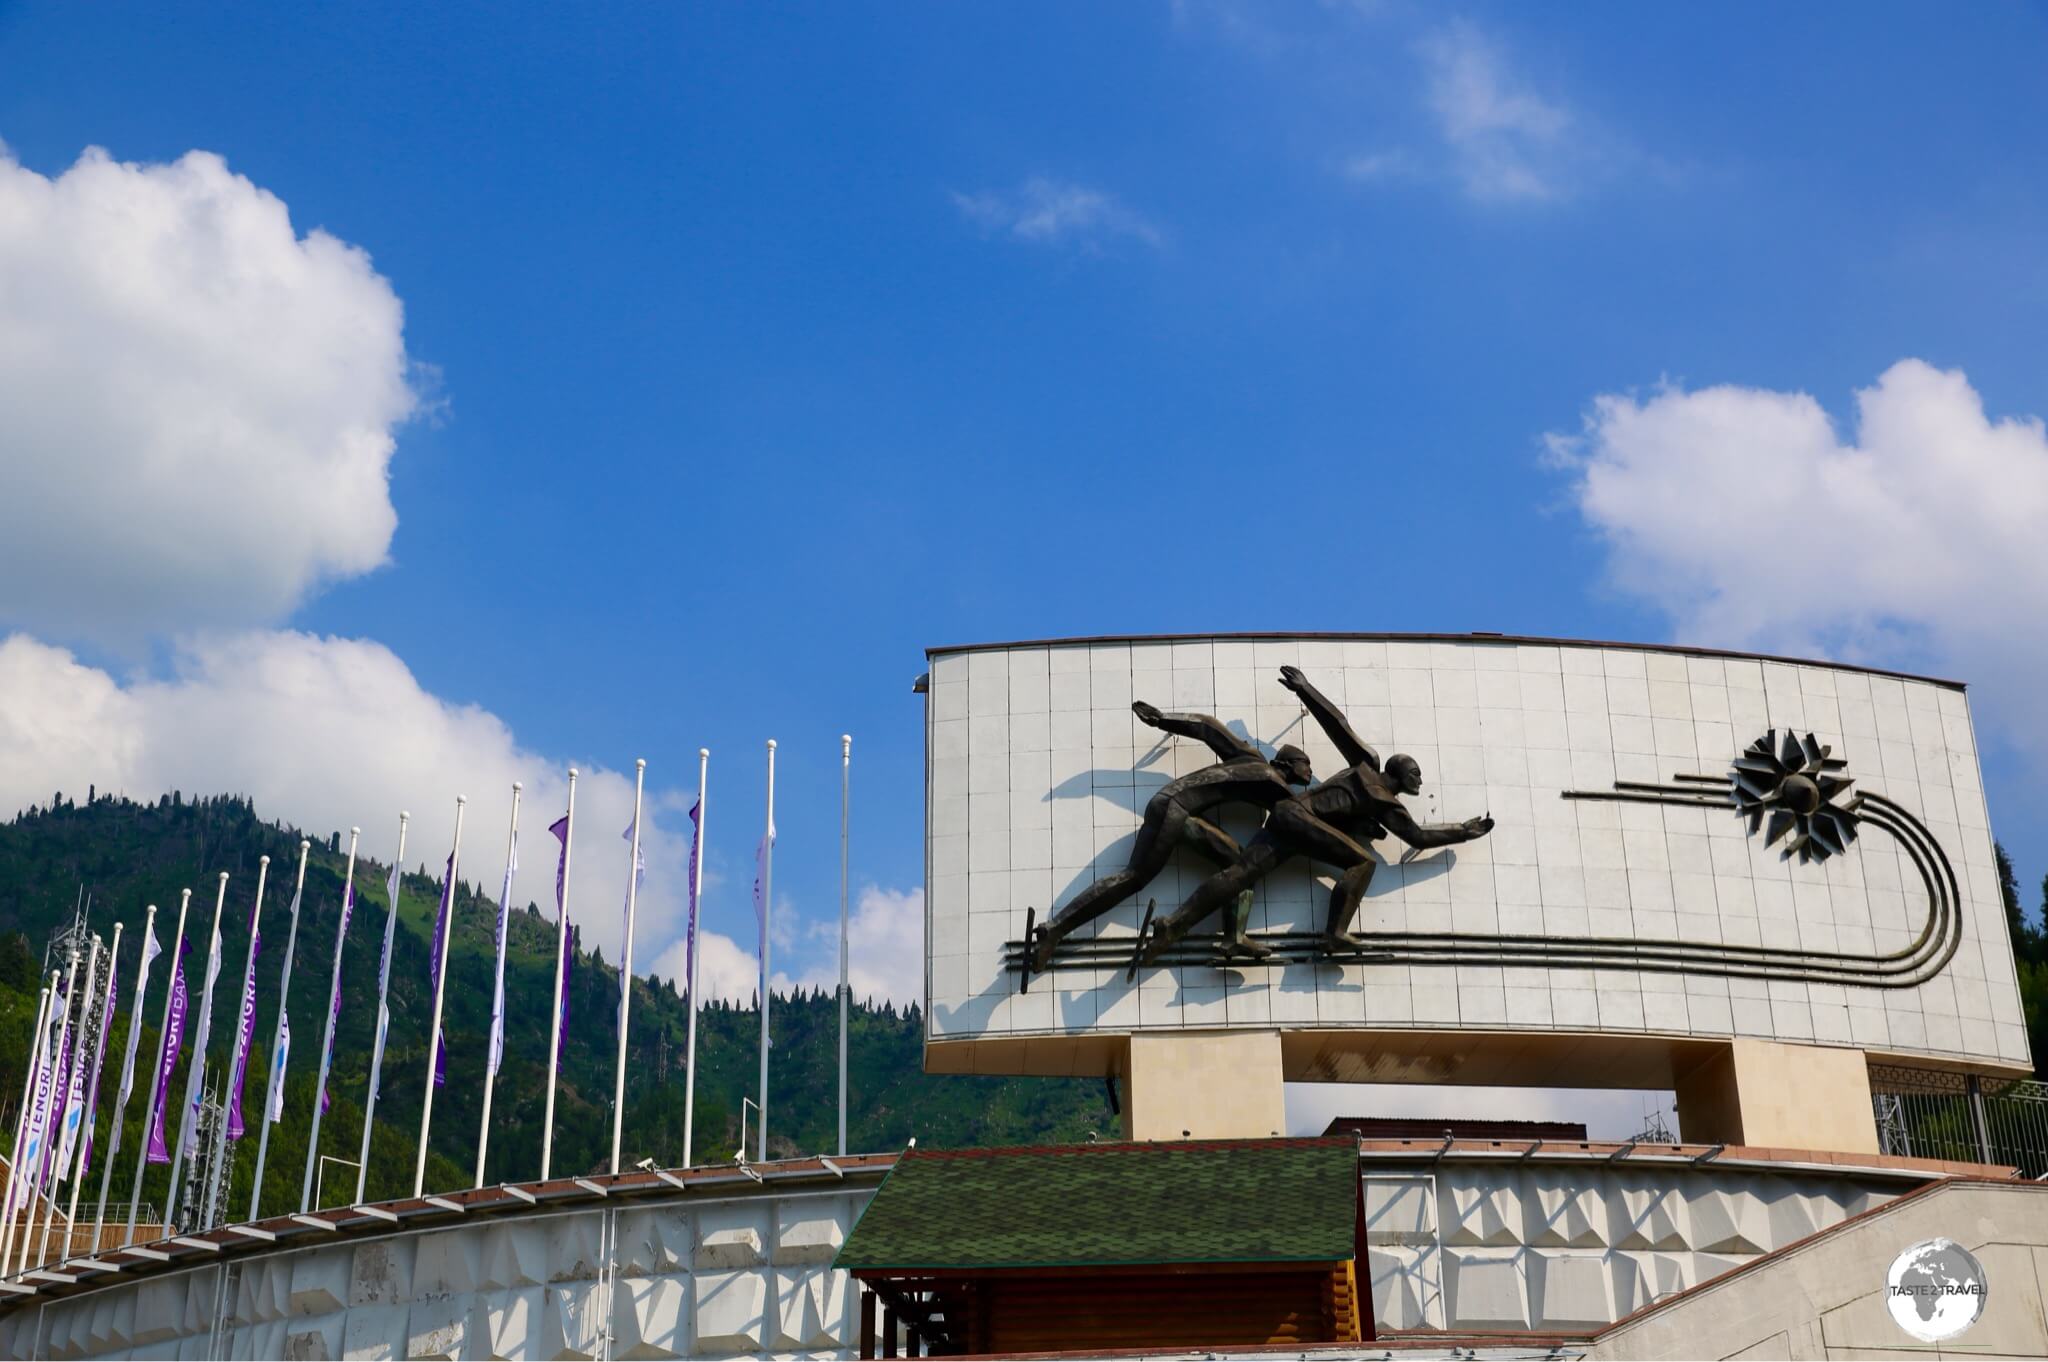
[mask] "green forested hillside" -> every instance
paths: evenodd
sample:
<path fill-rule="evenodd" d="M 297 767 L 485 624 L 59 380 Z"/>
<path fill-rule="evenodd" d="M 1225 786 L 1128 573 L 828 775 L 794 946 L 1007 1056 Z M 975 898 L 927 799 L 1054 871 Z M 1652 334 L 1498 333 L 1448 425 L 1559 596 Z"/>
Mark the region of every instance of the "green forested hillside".
<path fill-rule="evenodd" d="M 195 891 L 186 926 L 194 1016 L 172 1090 L 183 1096 L 218 871 L 230 873 L 208 1069 L 223 1072 L 230 1052 L 259 856 L 272 856 L 259 965 L 256 1041 L 243 1101 L 251 1132 L 238 1146 L 233 1215 L 247 1214 L 263 1081 L 274 1024 L 300 830 L 265 822 L 238 796 L 188 800 L 174 793 L 151 805 L 118 798 L 54 799 L 0 827 L 0 1105 L 10 1122 L 19 1099 L 44 942 L 71 914 L 81 885 L 92 895 L 92 926 L 106 936 L 116 919 L 126 922 L 115 1046 L 125 1042 L 137 941 L 147 902 L 159 904 L 158 933 L 167 950 L 153 970 L 141 1055 L 155 1053 L 180 888 Z M 910 1137 L 941 1146 L 1084 1138 L 1090 1129 L 1114 1129 L 1101 1084 L 1079 1080 L 963 1078 L 921 1072 L 922 1016 L 885 1005 L 852 1011 L 849 1146 L 855 1150 L 899 1149 Z M 263 1203 L 266 1213 L 297 1209 L 345 866 L 340 833 L 307 831 L 313 841 L 289 995 L 293 1034 L 284 1121 L 272 1129 Z M 432 1001 L 428 954 L 438 885 L 430 874 L 405 874 L 391 972 L 392 1015 L 367 1193 L 374 1198 L 411 1192 Z M 465 884 L 456 897 L 447 993 L 448 1080 L 435 1097 L 428 1188 L 454 1189 L 473 1182 L 491 991 L 495 903 Z M 494 1100 L 488 1182 L 538 1175 L 555 936 L 552 919 L 530 904 L 510 916 L 507 1049 Z M 571 1030 L 556 1102 L 555 1174 L 598 1171 L 608 1164 L 618 972 L 586 952 L 572 966 Z M 818 993 L 775 998 L 770 1150 L 777 1155 L 829 1151 L 836 1138 L 836 1000 Z M 634 981 L 623 1159 L 680 1163 L 684 1104 L 682 1068 L 688 1004 L 670 981 Z M 371 1053 L 388 866 L 358 859 L 356 912 L 344 951 L 344 993 L 321 1152 L 356 1157 Z M 759 1012 L 712 1002 L 699 1013 L 696 1161 L 729 1158 L 738 1144 L 740 1099 L 755 1092 Z M 143 1057 L 114 1184 L 126 1201 L 148 1088 Z M 118 1074 L 118 1049 L 103 1072 L 102 1113 L 110 1109 Z M 161 1205 L 166 1170 L 153 1167 L 144 1198 Z"/>

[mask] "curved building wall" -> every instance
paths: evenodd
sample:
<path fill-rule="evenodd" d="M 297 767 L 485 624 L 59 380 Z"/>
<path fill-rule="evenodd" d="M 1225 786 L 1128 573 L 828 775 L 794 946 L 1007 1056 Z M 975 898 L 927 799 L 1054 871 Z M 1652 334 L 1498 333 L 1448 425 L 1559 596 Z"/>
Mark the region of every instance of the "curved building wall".
<path fill-rule="evenodd" d="M 928 703 L 928 1062 L 932 1067 L 1100 1073 L 1100 1039 L 1189 1028 L 1643 1038 L 1678 1044 L 1743 1037 L 1850 1047 L 1905 1060 L 2014 1071 L 2029 1063 L 1968 704 L 1961 686 L 1840 667 L 1696 651 L 1478 637 L 1260 637 L 1034 643 L 932 651 Z M 1024 982 L 1017 968 L 1026 929 L 1125 862 L 1149 800 L 1163 785 L 1216 759 L 1201 743 L 1160 733 L 1132 715 L 1132 700 L 1213 715 L 1266 750 L 1284 742 L 1306 747 L 1320 776 L 1341 767 L 1335 747 L 1278 678 L 1282 665 L 1299 666 L 1382 757 L 1405 751 L 1421 762 L 1426 787 L 1406 803 L 1419 822 L 1453 821 L 1490 812 L 1497 824 L 1485 839 L 1412 857 L 1388 837 L 1354 929 L 1374 946 L 1373 960 L 1318 961 L 1309 946 L 1327 903 L 1328 868 L 1293 861 L 1259 885 L 1250 930 L 1284 949 L 1276 964 L 1211 967 L 1191 942 L 1160 966 L 1125 975 L 1148 899 L 1166 914 L 1214 867 L 1184 850 L 1148 888 L 1063 944 L 1053 971 Z M 1751 830 L 1729 796 L 1731 767 L 1758 738 L 1813 735 L 1854 783 L 1856 839 L 1840 854 L 1802 863 Z M 1502 1080 L 1511 1063 L 1418 1070 L 1412 1046 L 1403 1072 L 1332 1068 L 1320 1076 Z M 1290 1077 L 1316 1069 L 1313 1047 L 1289 1047 Z M 1241 809 L 1224 821 L 1242 839 L 1258 820 Z"/>
<path fill-rule="evenodd" d="M 0 1308 L 0 1356 L 11 1358 L 216 1358 L 641 1357 L 854 1356 L 859 1346 L 855 1283 L 830 1263 L 879 1181 L 879 1172 L 819 1186 L 735 1196 L 683 1194 L 643 1196 L 626 1205 L 536 1206 L 375 1233 L 305 1234 L 271 1244 L 238 1239 L 235 1230 L 208 1236 L 215 1248 L 152 1272 L 128 1262 L 118 1276 L 83 1273 L 90 1288 L 53 1299 L 16 1299 Z"/>

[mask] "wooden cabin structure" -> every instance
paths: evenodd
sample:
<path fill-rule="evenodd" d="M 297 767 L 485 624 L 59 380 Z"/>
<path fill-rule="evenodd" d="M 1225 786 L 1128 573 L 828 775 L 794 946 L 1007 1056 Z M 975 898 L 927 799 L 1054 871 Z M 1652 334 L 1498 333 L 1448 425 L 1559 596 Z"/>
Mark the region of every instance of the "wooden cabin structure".
<path fill-rule="evenodd" d="M 861 1285 L 861 1356 L 896 1356 L 899 1336 L 908 1355 L 962 1355 L 1360 1342 L 1371 1339 L 1371 1305 L 1360 1297 L 1360 1192 L 1354 1138 L 1201 1141 L 907 1152 L 878 1191 L 836 1259 Z"/>

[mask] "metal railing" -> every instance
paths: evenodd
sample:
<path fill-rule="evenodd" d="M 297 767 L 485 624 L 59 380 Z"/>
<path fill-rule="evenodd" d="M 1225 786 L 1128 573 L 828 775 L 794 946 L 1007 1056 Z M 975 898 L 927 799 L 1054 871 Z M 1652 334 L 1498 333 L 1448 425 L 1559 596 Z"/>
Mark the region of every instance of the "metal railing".
<path fill-rule="evenodd" d="M 1881 1153 L 2014 1166 L 2029 1179 L 2048 1177 L 2048 1084 L 2038 1080 L 1982 1080 L 1950 1072 L 1873 1065 L 1870 1072 Z"/>

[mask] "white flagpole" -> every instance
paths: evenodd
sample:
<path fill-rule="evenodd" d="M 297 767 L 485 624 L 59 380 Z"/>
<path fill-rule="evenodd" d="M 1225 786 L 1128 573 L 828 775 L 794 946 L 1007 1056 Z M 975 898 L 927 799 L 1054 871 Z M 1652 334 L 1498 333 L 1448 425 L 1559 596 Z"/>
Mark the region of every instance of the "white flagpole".
<path fill-rule="evenodd" d="M 20 1257 L 19 1269 L 26 1269 L 26 1244 L 33 1234 L 37 1194 L 34 1172 L 47 1142 L 50 1093 L 55 1081 L 52 1072 L 57 1062 L 54 1044 L 54 1030 L 60 1023 L 64 995 L 60 988 L 61 971 L 52 969 L 47 987 L 49 1004 L 44 1013 L 43 1024 L 35 1038 L 37 1046 L 26 1131 L 21 1155 L 19 1177 L 11 1175 L 10 1182 L 19 1182 L 23 1190 L 17 1209 L 21 1217 L 19 1241 L 10 1241 L 7 1258 L 0 1259 L 0 1275 L 13 1275 L 16 1254 Z"/>
<path fill-rule="evenodd" d="M 571 766 L 568 771 L 568 796 L 558 898 L 558 952 L 554 985 L 554 1008 L 549 1021 L 549 1057 L 540 1180 L 544 1182 L 550 1178 L 553 1121 L 557 1078 L 560 1054 L 564 971 L 569 943 L 567 919 L 575 789 L 577 770 Z"/>
<path fill-rule="evenodd" d="M 81 994 L 90 990 L 90 977 L 83 991 L 77 985 L 78 952 L 74 946 L 68 965 L 64 1007 L 55 1058 L 59 1068 L 55 1073 L 50 1105 L 50 1121 L 45 1141 L 50 1154 L 36 1160 L 37 1168 L 28 1170 L 35 1186 L 42 1187 L 46 1202 L 44 1225 L 36 1260 L 39 1264 L 47 1261 L 48 1238 L 55 1211 L 54 1146 L 61 1138 L 62 1117 L 68 1098 L 71 1066 L 67 1052 L 71 1035 L 73 1006 L 82 1002 Z M 23 1269 L 28 1265 L 29 1242 L 26 1236 L 23 1242 Z M 52 1176 L 47 1182 L 40 1176 L 45 1166 L 52 1168 Z M 93 940 L 93 955 L 96 961 L 99 943 L 97 936 Z"/>
<path fill-rule="evenodd" d="M 767 820 L 763 846 L 760 1006 L 761 1032 L 759 1062 L 759 1096 L 757 1104 L 759 1162 L 767 1160 L 770 1029 L 769 1025 L 771 974 L 770 968 L 772 925 L 772 883 L 775 740 L 770 738 L 767 743 Z"/>
<path fill-rule="evenodd" d="M 278 1068 L 280 1048 L 285 1035 L 288 998 L 310 841 L 302 838 L 295 891 L 291 905 L 286 952 L 280 975 L 280 993 L 272 1046 L 269 1052 L 268 1070 L 259 1122 L 259 1143 L 251 1194 L 250 1223 L 259 1220 L 268 1141 L 272 1124 L 271 1114 L 275 1103 L 281 1103 L 281 1094 L 274 1094 L 273 1089 L 281 1088 L 283 1077 Z"/>
<path fill-rule="evenodd" d="M 210 1035 L 212 992 L 219 970 L 220 930 L 229 873 L 220 872 L 204 982 L 201 992 L 199 1013 L 185 1100 L 179 1119 L 172 1162 L 169 1166 L 169 1187 L 164 1218 L 165 1225 L 169 1226 L 179 1192 L 179 1177 L 192 1136 L 207 1063 L 206 1053 Z M 259 869 L 259 904 L 261 895 L 261 884 L 268 857 L 262 859 Z M 170 1101 L 171 1091 L 167 1080 L 163 1100 Z M 180 933 L 184 919 L 184 906 L 181 902 Z"/>
<path fill-rule="evenodd" d="M 133 1186 L 123 1246 L 131 1245 L 134 1240 L 141 1188 L 146 1170 L 150 1131 L 154 1126 L 159 1107 L 159 1076 L 153 1063 L 151 1074 L 151 1096 L 147 1106 L 137 1156 L 137 1170 Z M 182 962 L 183 933 L 191 894 L 190 888 L 182 890 L 177 927 L 167 952 L 172 958 L 159 1036 L 160 1040 L 169 1032 L 172 1009 L 176 996 L 177 974 Z M 161 1084 L 164 1100 L 170 1098 L 170 1084 L 166 1077 Z M 168 1201 L 163 1227 L 169 1229 Z M 227 877 L 222 874 L 222 894 Z M 175 1173 L 175 1160 L 171 1167 Z"/>
<path fill-rule="evenodd" d="M 322 1098 L 329 1078 L 337 1009 L 336 1004 L 347 929 L 351 915 L 353 877 L 360 835 L 360 827 L 352 827 L 342 903 L 333 956 L 328 1009 L 324 1032 L 323 1048 L 314 1098 L 306 1161 L 302 1183 L 301 1215 L 311 1211 L 310 1203 L 323 1114 Z"/>
<path fill-rule="evenodd" d="M 844 1156 L 847 1151 L 849 944 L 848 886 L 850 798 L 850 758 L 851 736 L 842 734 L 842 814 L 839 1011 L 839 1049 L 838 1155 Z"/>
<path fill-rule="evenodd" d="M 103 1022 L 92 1037 L 92 1054 L 85 1060 L 80 1127 L 74 1141 L 71 1193 L 66 1212 L 67 1232 L 63 1257 L 68 1259 L 77 1253 L 77 1210 L 80 1188 L 86 1174 L 85 1156 L 90 1144 L 92 1125 L 85 1118 L 85 1112 L 91 1108 L 106 1040 L 106 1030 L 112 1019 L 106 1012 L 106 999 L 116 977 L 119 949 L 125 924 L 117 922 L 106 955 L 106 972 L 99 994 L 101 1000 L 96 1011 Z"/>
<path fill-rule="evenodd" d="M 459 881 L 459 851 L 466 797 L 458 795 L 454 837 L 444 890 L 446 902 L 446 920 L 440 926 L 442 942 L 434 986 L 434 999 L 429 1037 L 425 1090 L 417 1160 L 414 1197 L 423 1195 L 435 1085 L 434 1079 L 441 1047 L 441 1032 L 447 964 L 453 946 L 456 887 Z"/>
<path fill-rule="evenodd" d="M 108 1148 L 103 1159 L 103 1172 L 92 1241 L 95 1254 L 99 1248 L 112 1170 L 119 1152 L 127 1101 L 132 1089 L 134 1063 L 139 1044 L 150 961 L 150 943 L 154 938 L 153 925 L 158 906 L 150 904 L 147 909 L 135 985 L 135 995 L 131 1002 L 130 1023 L 125 1047 L 121 1081 L 110 1124 Z"/>
<path fill-rule="evenodd" d="M 17 1212 L 24 1209 L 17 1205 L 17 1195 L 24 1181 L 19 1174 L 30 1123 L 30 1109 L 41 1062 L 41 1051 L 50 1014 L 50 1001 L 54 987 L 54 974 L 51 982 L 41 987 L 35 1024 L 30 1035 L 30 1054 L 25 1068 L 24 1093 L 19 1110 L 13 1150 L 8 1161 L 9 1175 L 4 1197 L 0 1197 L 0 1272 L 10 1259 Z"/>
<path fill-rule="evenodd" d="M 504 973 L 509 927 L 509 891 L 515 867 L 517 822 L 522 790 L 522 783 L 515 780 L 512 784 L 513 797 L 508 829 L 505 888 L 500 900 L 491 1044 L 485 1087 L 474 1186 L 483 1187 L 495 1081 L 503 1048 L 504 1005 Z"/>
<path fill-rule="evenodd" d="M 636 760 L 636 791 L 629 858 L 625 940 L 621 968 L 621 995 L 619 1003 L 618 1046 L 615 1085 L 611 1172 L 616 1176 L 620 1170 L 624 1094 L 637 886 L 639 880 L 642 800 L 646 762 L 644 758 Z"/>
<path fill-rule="evenodd" d="M 49 1178 L 50 1197 L 39 1256 L 45 1263 L 51 1261 L 50 1240 L 57 1211 L 56 1192 L 60 1184 L 72 1179 L 79 1132 L 72 1119 L 74 1091 L 78 1094 L 77 1109 L 83 1118 L 83 1085 L 90 1060 L 87 1052 L 91 1019 L 100 1008 L 97 1000 L 102 977 L 98 966 L 103 950 L 103 940 L 96 934 L 92 936 L 71 1058 L 56 1111 L 58 1119 Z M 75 1218 L 75 1179 L 71 1214 L 67 1214 L 67 1243 Z"/>
<path fill-rule="evenodd" d="M 409 812 L 402 811 L 397 849 L 388 881 L 389 903 L 380 969 L 377 1019 L 369 1084 L 364 1115 L 354 1204 L 362 1204 L 365 1198 L 375 1110 L 381 1082 L 381 1067 L 388 1031 L 388 987 L 390 966 L 402 890 L 403 861 Z"/>
<path fill-rule="evenodd" d="M 699 975 L 696 944 L 697 924 L 692 920 L 687 951 L 689 959 L 688 999 L 689 1011 L 687 1027 L 685 1123 L 683 1165 L 693 1167 L 694 1091 Z M 691 900 L 701 914 L 702 850 L 704 843 L 704 823 L 707 816 L 706 795 L 709 748 L 700 748 L 700 773 L 695 836 L 698 854 L 693 857 L 693 882 L 690 887 Z"/>

